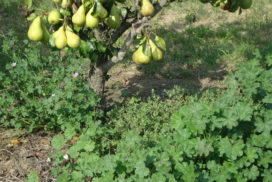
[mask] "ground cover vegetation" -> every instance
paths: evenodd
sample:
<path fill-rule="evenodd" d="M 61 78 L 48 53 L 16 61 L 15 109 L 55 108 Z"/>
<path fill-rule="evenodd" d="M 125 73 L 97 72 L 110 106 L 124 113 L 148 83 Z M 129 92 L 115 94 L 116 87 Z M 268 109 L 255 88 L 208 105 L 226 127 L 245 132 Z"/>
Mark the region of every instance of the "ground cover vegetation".
<path fill-rule="evenodd" d="M 25 1 L 29 9 L 24 9 L 31 24 L 27 29 L 28 40 L 14 31 L 7 31 L 1 37 L 3 61 L 0 74 L 1 127 L 7 128 L 26 129 L 29 133 L 43 130 L 56 133 L 51 142 L 54 152 L 49 155 L 53 160 L 51 168 L 50 179 L 54 181 L 198 181 L 267 181 L 271 180 L 272 146 L 271 138 L 272 122 L 272 63 L 271 44 L 261 38 L 255 41 L 262 45 L 254 47 L 252 40 L 240 41 L 241 45 L 233 44 L 233 36 L 244 38 L 234 29 L 230 32 L 222 30 L 217 32 L 209 28 L 201 27 L 195 28 L 191 27 L 186 30 L 198 43 L 214 43 L 222 49 L 231 45 L 236 48 L 220 54 L 215 46 L 211 53 L 188 56 L 188 65 L 193 69 L 182 72 L 182 78 L 192 76 L 191 70 L 197 69 L 205 61 L 212 65 L 216 64 L 212 56 L 228 58 L 234 53 L 239 61 L 234 70 L 229 72 L 222 89 L 202 91 L 186 90 L 176 87 L 172 90 L 164 91 L 164 95 L 158 95 L 153 91 L 151 96 L 144 101 L 135 95 L 127 98 L 122 102 L 110 107 L 105 106 L 104 87 L 109 68 L 121 62 L 126 54 L 148 74 L 155 72 L 165 63 L 162 59 L 169 60 L 168 51 L 174 51 L 173 58 L 184 60 L 187 54 L 181 55 L 174 44 L 180 40 L 187 40 L 184 36 L 177 37 L 177 32 L 169 32 L 164 28 L 158 29 L 160 23 L 152 20 L 156 27 L 149 28 L 148 18 L 162 9 L 164 0 L 159 4 L 143 1 L 134 9 L 131 1 L 108 2 L 96 1 L 79 1 L 74 3 L 65 0 L 53 2 L 57 4 L 57 10 L 48 9 L 49 15 L 42 9 L 42 16 L 31 10 L 40 6 L 31 1 Z M 230 12 L 242 13 L 252 5 L 252 1 L 223 1 L 200 1 Z M 46 179 L 33 170 L 28 176 L 27 181 L 32 182 Z M 129 26 L 136 25 L 142 28 L 130 30 L 128 37 L 121 35 L 129 28 L 124 22 L 131 17 L 133 22 L 128 22 Z M 197 16 L 193 10 L 185 19 L 188 24 L 195 23 Z M 272 28 L 267 24 L 262 24 L 245 22 L 248 27 Z M 112 38 L 123 24 L 127 28 L 118 34 L 118 42 L 113 43 Z M 185 51 L 202 52 L 194 44 Z M 139 45 L 132 52 L 126 43 Z M 162 35 L 171 34 L 169 41 L 165 42 Z M 175 75 L 161 72 L 169 78 Z M 189 1 L 174 3 L 188 5 Z M 209 36 L 217 37 L 215 40 L 207 40 Z M 141 35 L 139 40 L 133 40 L 137 35 Z M 219 40 L 229 40 L 222 45 Z M 170 3 L 167 8 L 175 9 Z M 130 11 L 140 11 L 138 15 Z M 50 29 L 46 21 L 52 25 Z M 200 60 L 201 55 L 206 57 Z"/>

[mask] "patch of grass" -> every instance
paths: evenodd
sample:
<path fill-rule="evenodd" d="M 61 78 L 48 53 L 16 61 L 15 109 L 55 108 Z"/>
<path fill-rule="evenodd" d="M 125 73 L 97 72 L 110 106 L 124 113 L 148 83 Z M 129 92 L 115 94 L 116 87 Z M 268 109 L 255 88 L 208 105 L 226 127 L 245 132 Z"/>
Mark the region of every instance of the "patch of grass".
<path fill-rule="evenodd" d="M 205 72 L 209 65 L 240 63 L 247 59 L 252 58 L 254 50 L 258 48 L 264 54 L 272 50 L 271 42 L 272 40 L 271 34 L 272 24 L 271 0 L 254 1 L 253 7 L 249 10 L 243 11 L 242 15 L 238 15 L 238 12 L 234 13 L 230 13 L 214 7 L 208 4 L 203 4 L 196 0 L 191 1 L 176 2 L 163 10 L 162 15 L 158 15 L 156 19 L 152 21 L 155 23 L 153 30 L 166 39 L 167 49 L 163 61 L 158 66 L 152 65 L 147 66 L 146 69 L 148 73 L 159 73 L 161 68 L 165 64 L 173 63 L 174 64 L 186 65 L 190 69 L 201 69 Z"/>
<path fill-rule="evenodd" d="M 19 0 L 0 0 L 0 32 L 0 45 L 3 43 L 3 39 L 12 31 L 15 36 L 18 37 L 19 40 L 23 40 L 27 39 L 27 34 L 28 28 L 31 22 L 27 21 L 26 17 L 25 19 L 25 14 L 22 8 L 24 5 L 24 1 Z M 40 0 L 38 1 L 33 1 L 33 7 L 38 7 L 37 14 L 39 14 L 41 10 L 46 11 L 47 11 L 53 8 L 53 4 L 52 1 L 46 0 Z M 1 57 L 0 68 L 4 68 L 4 65 L 7 63 L 8 59 L 2 52 L 1 46 L 0 46 L 0 57 Z M 17 44 L 22 44 L 22 41 L 18 41 Z"/>

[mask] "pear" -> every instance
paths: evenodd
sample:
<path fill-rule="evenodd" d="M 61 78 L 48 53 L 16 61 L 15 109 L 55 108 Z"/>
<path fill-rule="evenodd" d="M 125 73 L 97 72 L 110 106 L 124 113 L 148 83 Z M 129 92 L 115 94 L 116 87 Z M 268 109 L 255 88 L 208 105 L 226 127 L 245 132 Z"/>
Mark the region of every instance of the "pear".
<path fill-rule="evenodd" d="M 68 7 L 69 8 L 72 4 L 71 0 L 62 0 L 62 2 L 61 7 L 64 8 Z"/>
<path fill-rule="evenodd" d="M 151 16 L 154 12 L 154 8 L 152 4 L 149 0 L 143 0 L 141 10 L 141 14 L 142 12 L 143 16 Z"/>
<path fill-rule="evenodd" d="M 163 54 L 162 52 L 155 44 L 151 39 L 149 39 L 149 43 L 151 48 L 151 52 L 152 58 L 154 61 L 159 61 L 163 58 Z"/>
<path fill-rule="evenodd" d="M 72 48 L 76 48 L 80 46 L 80 41 L 81 43 L 80 37 L 76 34 L 72 32 L 73 31 L 67 29 L 66 32 L 67 42 L 68 46 Z"/>
<path fill-rule="evenodd" d="M 62 25 L 57 31 L 53 33 L 53 36 L 55 40 L 55 44 L 58 49 L 63 49 L 67 44 L 67 39 L 64 31 L 64 27 Z"/>
<path fill-rule="evenodd" d="M 103 20 L 104 19 L 108 16 L 108 12 L 107 11 L 100 2 L 97 2 L 96 11 L 95 16 Z"/>
<path fill-rule="evenodd" d="M 31 24 L 28 31 L 28 38 L 33 41 L 41 41 L 43 37 L 43 34 L 42 23 L 40 15 L 39 17 L 35 18 Z"/>
<path fill-rule="evenodd" d="M 85 26 L 91 28 L 96 28 L 98 26 L 99 22 L 99 18 L 96 17 L 92 15 L 93 8 L 91 9 L 90 9 L 86 16 L 86 21 Z"/>
<path fill-rule="evenodd" d="M 240 7 L 243 9 L 249 9 L 252 5 L 252 0 L 241 0 L 240 3 Z"/>
<path fill-rule="evenodd" d="M 61 16 L 60 12 L 56 9 L 54 10 L 53 10 L 49 13 L 48 18 L 48 22 L 53 25 L 54 25 L 60 22 Z"/>
<path fill-rule="evenodd" d="M 151 56 L 152 55 L 148 56 L 143 53 L 143 47 L 142 45 L 137 49 L 138 50 L 134 52 L 132 57 L 133 61 L 137 64 L 148 64 L 151 60 Z"/>
<path fill-rule="evenodd" d="M 121 24 L 121 20 L 120 13 L 118 9 L 114 4 L 111 9 L 110 14 L 106 21 L 106 23 L 110 28 L 117 29 Z"/>
<path fill-rule="evenodd" d="M 50 38 L 50 34 L 46 26 L 42 20 L 41 24 L 43 32 L 43 35 L 42 42 L 46 44 L 48 43 Z"/>
<path fill-rule="evenodd" d="M 55 38 L 59 35 L 58 34 L 62 28 L 64 30 L 62 25 L 59 29 L 52 34 L 54 39 L 57 39 Z"/>
<path fill-rule="evenodd" d="M 56 3 L 59 3 L 63 0 L 51 0 Z"/>
<path fill-rule="evenodd" d="M 85 8 L 84 5 L 81 5 L 74 15 L 72 17 L 72 22 L 76 25 L 80 27 L 84 25 L 86 20 L 85 12 Z"/>

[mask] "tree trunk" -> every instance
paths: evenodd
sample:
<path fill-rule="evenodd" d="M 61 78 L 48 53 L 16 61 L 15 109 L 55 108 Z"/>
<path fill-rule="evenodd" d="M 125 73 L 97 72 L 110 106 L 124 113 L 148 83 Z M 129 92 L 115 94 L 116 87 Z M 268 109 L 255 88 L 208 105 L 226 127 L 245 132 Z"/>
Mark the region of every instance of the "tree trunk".
<path fill-rule="evenodd" d="M 95 65 L 94 64 L 91 68 L 89 76 L 90 80 L 90 85 L 92 90 L 93 89 L 96 94 L 101 97 L 103 97 L 104 93 L 105 77 L 105 75 L 103 71 L 99 66 Z"/>

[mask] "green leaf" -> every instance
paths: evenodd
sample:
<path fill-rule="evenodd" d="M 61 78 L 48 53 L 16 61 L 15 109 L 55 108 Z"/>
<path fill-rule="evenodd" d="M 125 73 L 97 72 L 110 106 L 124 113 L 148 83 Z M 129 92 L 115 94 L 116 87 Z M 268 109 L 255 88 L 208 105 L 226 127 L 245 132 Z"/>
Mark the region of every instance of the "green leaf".
<path fill-rule="evenodd" d="M 28 8 L 28 9 L 32 7 L 32 0 L 25 0 L 25 4 Z"/>
<path fill-rule="evenodd" d="M 65 142 L 64 137 L 61 135 L 58 135 L 54 136 L 51 142 L 53 148 L 56 149 L 60 150 L 62 147 L 63 145 L 64 147 Z"/>
<path fill-rule="evenodd" d="M 142 161 L 138 161 L 135 165 L 136 170 L 135 171 L 136 174 L 139 175 L 140 178 L 144 177 L 149 175 L 149 171 L 150 172 L 148 168 L 146 168 L 145 163 Z"/>
<path fill-rule="evenodd" d="M 165 174 L 169 173 L 170 170 L 171 172 L 171 165 L 170 161 L 169 156 L 166 152 L 162 152 L 164 153 L 159 154 L 158 158 L 160 159 L 154 163 L 154 164 L 156 168 L 156 172 L 157 171 L 161 173 Z"/>
<path fill-rule="evenodd" d="M 272 170 L 271 169 L 268 169 L 264 170 L 264 171 L 262 175 L 264 178 L 263 177 L 263 182 L 271 182 L 272 176 Z"/>
<path fill-rule="evenodd" d="M 246 157 L 247 155 L 247 160 L 252 163 L 257 159 L 258 159 L 257 149 L 254 147 L 247 147 L 246 152 L 245 150 Z"/>
<path fill-rule="evenodd" d="M 30 172 L 28 175 L 28 177 L 27 182 L 39 182 L 39 180 L 38 173 L 36 172 Z"/>
<path fill-rule="evenodd" d="M 266 170 L 272 163 L 272 152 L 270 151 L 266 151 L 262 153 L 260 159 L 259 161 L 258 159 L 258 165 L 261 166 L 263 166 Z"/>
<path fill-rule="evenodd" d="M 97 47 L 98 51 L 101 53 L 105 53 L 107 48 L 105 43 L 103 42 L 98 42 Z"/>
<path fill-rule="evenodd" d="M 243 172 L 245 177 L 246 176 L 248 180 L 256 180 L 259 174 L 258 168 L 254 165 L 249 169 L 245 169 Z"/>
<path fill-rule="evenodd" d="M 272 94 L 267 94 L 267 95 L 263 100 L 264 103 L 268 104 L 272 104 Z"/>
<path fill-rule="evenodd" d="M 219 141 L 219 148 L 220 156 L 222 156 L 224 154 L 229 158 L 233 160 L 234 160 L 238 159 L 236 158 L 243 155 L 243 152 L 244 144 L 242 140 L 235 141 L 235 143 L 233 144 L 231 144 L 229 139 L 228 138 L 224 138 Z"/>
<path fill-rule="evenodd" d="M 95 148 L 95 142 L 91 141 L 90 141 L 85 145 L 84 150 L 86 150 L 88 152 L 92 152 Z"/>
<path fill-rule="evenodd" d="M 185 181 L 192 182 L 197 180 L 195 179 L 199 176 L 197 175 L 199 174 L 195 173 L 194 164 L 192 161 L 188 166 L 188 163 L 184 162 L 182 163 L 180 163 L 176 164 L 175 168 L 180 172 L 182 173 L 182 177 L 181 178 Z"/>
<path fill-rule="evenodd" d="M 68 125 L 64 131 L 65 138 L 68 140 L 72 139 L 74 135 L 75 136 L 76 135 L 76 131 L 75 127 L 73 127 L 70 125 Z"/>
<path fill-rule="evenodd" d="M 218 164 L 213 160 L 211 160 L 207 162 L 207 167 L 210 171 L 209 181 L 222 182 L 227 182 L 231 177 L 231 173 L 222 166 Z"/>
<path fill-rule="evenodd" d="M 166 179 L 163 175 L 162 173 L 154 173 L 153 175 L 152 173 L 151 182 L 165 182 L 166 180 Z"/>
<path fill-rule="evenodd" d="M 71 158 L 73 158 L 73 159 L 78 157 L 79 156 L 79 152 L 77 151 L 79 151 L 77 147 L 75 146 L 73 146 L 69 148 L 68 153 Z"/>
<path fill-rule="evenodd" d="M 81 28 L 82 27 L 74 26 L 74 30 L 77 32 L 79 32 Z"/>
<path fill-rule="evenodd" d="M 37 14 L 35 13 L 31 13 L 27 18 L 28 21 L 30 21 L 34 20 L 37 16 Z"/>
<path fill-rule="evenodd" d="M 122 17 L 126 17 L 127 13 L 127 9 L 123 8 L 121 8 L 121 15 Z"/>
<path fill-rule="evenodd" d="M 98 55 L 94 53 L 92 54 L 91 54 L 90 58 L 93 63 L 97 62 L 98 58 Z"/>
<path fill-rule="evenodd" d="M 201 157 L 203 155 L 207 157 L 209 154 L 209 153 L 214 151 L 213 147 L 212 147 L 211 143 L 206 143 L 206 139 L 202 139 L 204 140 L 200 140 L 195 148 L 198 152 L 198 153 Z"/>
<path fill-rule="evenodd" d="M 185 122 L 181 120 L 182 114 L 181 115 L 182 111 L 180 111 L 175 113 L 174 113 L 171 118 L 171 123 L 170 123 L 172 128 L 177 130 L 183 128 L 185 124 Z M 185 108 L 184 106 L 182 109 Z"/>
<path fill-rule="evenodd" d="M 96 49 L 95 44 L 91 41 L 86 41 L 88 42 L 81 40 L 80 50 L 82 54 L 86 57 L 89 57 L 90 53 L 91 53 Z"/>
<path fill-rule="evenodd" d="M 160 37 L 156 35 L 155 37 L 155 41 L 158 47 L 164 50 L 165 52 L 166 50 L 166 44 L 163 38 Z"/>
<path fill-rule="evenodd" d="M 65 16 L 65 15 L 69 17 L 70 16 L 72 15 L 70 11 L 68 9 L 67 12 L 65 8 L 61 8 L 60 10 L 60 14 L 63 16 Z"/>
<path fill-rule="evenodd" d="M 143 45 L 143 51 L 144 55 L 149 56 L 151 56 L 151 48 L 147 40 Z"/>
<path fill-rule="evenodd" d="M 74 182 L 75 181 L 82 181 L 83 175 L 80 171 L 73 171 L 71 175 Z"/>

